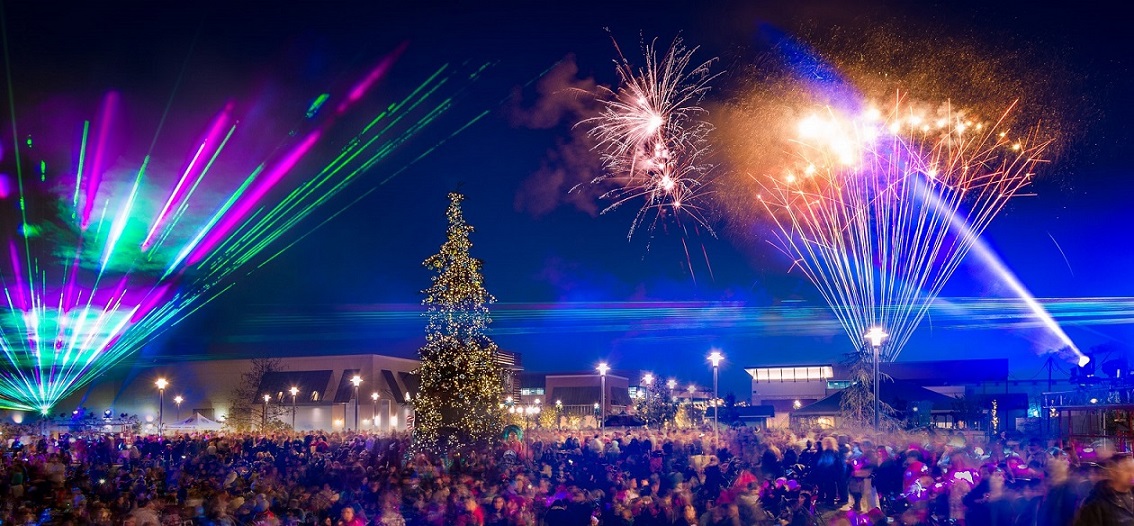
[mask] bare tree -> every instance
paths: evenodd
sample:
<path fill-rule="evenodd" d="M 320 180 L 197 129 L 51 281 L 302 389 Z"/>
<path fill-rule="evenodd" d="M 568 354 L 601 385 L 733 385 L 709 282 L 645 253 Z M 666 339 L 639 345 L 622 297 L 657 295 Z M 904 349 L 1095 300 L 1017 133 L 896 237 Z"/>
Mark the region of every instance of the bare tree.
<path fill-rule="evenodd" d="M 252 358 L 249 370 L 243 373 L 240 381 L 230 394 L 228 415 L 225 421 L 225 426 L 235 431 L 245 432 L 261 429 L 264 421 L 274 421 L 281 417 L 284 409 L 280 403 L 267 403 L 267 415 L 265 415 L 265 405 L 261 400 L 262 395 L 259 391 L 263 378 L 268 374 L 278 372 L 283 370 L 282 360 L 278 358 Z"/>

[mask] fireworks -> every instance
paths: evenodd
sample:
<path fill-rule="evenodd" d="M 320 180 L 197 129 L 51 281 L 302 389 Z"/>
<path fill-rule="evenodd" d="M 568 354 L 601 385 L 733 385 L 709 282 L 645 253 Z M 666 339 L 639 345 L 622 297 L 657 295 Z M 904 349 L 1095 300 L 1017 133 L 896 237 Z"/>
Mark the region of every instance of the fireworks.
<path fill-rule="evenodd" d="M 712 126 L 703 120 L 705 110 L 698 105 L 709 89 L 711 60 L 693 67 L 692 57 L 698 48 L 688 49 L 677 38 L 663 56 L 658 54 L 656 43 L 644 46 L 645 67 L 639 69 L 630 64 L 620 50 L 616 68 L 622 84 L 604 102 L 600 116 L 584 121 L 602 154 L 605 174 L 593 180 L 592 184 L 616 186 L 601 196 L 613 202 L 602 212 L 611 211 L 630 201 L 642 199 L 643 203 L 635 217 L 628 233 L 628 238 L 645 222 L 652 230 L 662 218 L 687 216 L 710 231 L 704 217 L 705 209 L 698 199 L 705 193 L 705 178 L 713 167 L 705 160 Z"/>
<path fill-rule="evenodd" d="M 362 175 L 399 151 L 404 143 L 449 113 L 466 82 L 477 79 L 485 69 L 442 66 L 406 97 L 390 105 L 354 131 L 330 162 L 316 160 L 314 153 L 351 120 L 347 117 L 379 79 L 387 75 L 401 49 L 382 60 L 366 77 L 341 96 L 319 95 L 309 108 L 300 108 L 304 129 L 292 130 L 277 151 L 258 162 L 233 153 L 231 143 L 250 138 L 232 103 L 214 114 L 178 169 L 170 169 L 161 155 L 146 155 L 130 168 L 110 162 L 116 114 L 123 103 L 116 94 L 107 95 L 94 122 L 84 122 L 77 157 L 67 171 L 45 174 L 45 165 L 66 166 L 67 145 L 52 150 L 51 139 L 70 134 L 57 131 L 33 151 L 29 138 L 23 161 L 14 154 L 16 178 L 4 215 L 8 265 L 0 266 L 7 308 L 0 310 L 0 406 L 47 413 L 58 401 L 231 287 L 236 273 L 258 260 L 260 266 L 288 248 L 275 246 L 280 237 L 295 229 Z M 21 164 L 35 162 L 38 179 L 26 178 Z M 27 159 L 30 153 L 57 158 L 59 162 Z M 290 178 L 300 171 L 311 174 L 296 182 Z M 482 111 L 458 131 L 487 114 Z M 334 112 L 322 107 L 333 100 Z M 391 170 L 384 182 L 402 170 Z M 429 154 L 431 147 L 410 162 Z"/>
<path fill-rule="evenodd" d="M 884 327 L 889 334 L 883 353 L 886 359 L 895 359 L 938 293 L 990 221 L 1018 191 L 1030 181 L 1048 143 L 1033 132 L 1020 133 L 1007 127 L 1012 108 L 992 121 L 949 106 L 921 107 L 898 98 L 887 106 L 875 105 L 850 116 L 828 107 L 806 115 L 786 141 L 793 160 L 782 172 L 758 180 L 763 189 L 758 200 L 771 213 L 779 232 L 778 243 L 822 294 L 857 347 L 864 345 L 863 336 L 873 327 Z"/>

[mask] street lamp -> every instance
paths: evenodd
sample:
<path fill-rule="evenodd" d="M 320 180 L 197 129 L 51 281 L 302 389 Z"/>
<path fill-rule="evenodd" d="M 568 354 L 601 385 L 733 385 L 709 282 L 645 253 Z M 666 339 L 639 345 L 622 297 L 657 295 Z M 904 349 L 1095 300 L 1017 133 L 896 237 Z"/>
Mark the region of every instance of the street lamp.
<path fill-rule="evenodd" d="M 601 382 L 600 384 L 601 394 L 600 417 L 600 428 L 603 433 L 605 433 L 605 422 L 606 400 L 606 375 L 610 368 L 606 362 L 600 362 L 597 368 L 600 375 Z"/>
<path fill-rule="evenodd" d="M 644 392 L 642 398 L 646 400 L 646 410 L 643 411 L 646 423 L 647 427 L 649 422 L 648 417 L 650 413 L 649 408 L 649 399 L 651 388 L 655 379 L 654 375 L 648 372 L 643 375 L 642 382 L 647 388 Z"/>
<path fill-rule="evenodd" d="M 557 419 L 557 431 L 561 431 L 562 411 L 562 400 L 557 399 L 555 403 Z"/>
<path fill-rule="evenodd" d="M 266 433 L 267 425 L 268 405 L 271 399 L 271 394 L 264 394 L 263 397 L 264 405 L 263 409 L 262 422 L 262 428 Z"/>
<path fill-rule="evenodd" d="M 712 364 L 713 370 L 713 396 L 714 418 L 714 447 L 719 450 L 719 418 L 718 395 L 718 374 L 719 366 L 724 357 L 720 351 L 713 349 L 708 358 Z"/>
<path fill-rule="evenodd" d="M 177 407 L 177 420 L 180 421 L 180 407 L 181 403 L 185 400 L 179 395 L 174 398 L 174 401 Z"/>
<path fill-rule="evenodd" d="M 362 382 L 362 379 L 360 375 L 355 375 L 351 378 L 351 382 L 354 387 L 355 394 L 354 429 L 357 433 L 359 426 L 358 416 L 359 404 L 359 387 Z"/>
<path fill-rule="evenodd" d="M 690 425 L 693 426 L 694 410 L 694 397 L 696 390 L 696 385 L 691 383 L 687 388 L 689 396 L 689 404 L 688 411 L 689 415 Z"/>
<path fill-rule="evenodd" d="M 168 387 L 169 383 L 165 378 L 158 378 L 155 384 L 159 390 L 159 424 L 158 429 L 160 434 L 162 433 L 163 421 L 164 399 L 164 390 Z"/>
<path fill-rule="evenodd" d="M 538 425 L 538 416 L 541 410 L 537 399 L 535 404 L 530 404 L 521 408 L 523 411 L 518 412 L 524 416 L 525 429 L 529 426 L 534 427 Z M 528 419 L 532 419 L 532 423 L 529 424 Z"/>
<path fill-rule="evenodd" d="M 297 395 L 299 391 L 298 386 L 293 386 L 289 389 L 289 393 L 292 398 L 292 406 L 291 425 L 293 432 L 295 429 L 296 415 L 297 409 L 296 407 L 297 403 Z"/>
<path fill-rule="evenodd" d="M 874 408 L 874 428 L 875 432 L 879 432 L 880 412 L 879 387 L 879 371 L 880 351 L 883 341 L 889 335 L 880 327 L 872 327 L 865 336 L 871 345 L 873 350 L 873 386 Z"/>
<path fill-rule="evenodd" d="M 371 394 L 372 404 L 372 417 L 371 419 L 373 428 L 377 431 L 378 424 L 376 407 L 379 396 L 379 392 L 374 392 Z"/>

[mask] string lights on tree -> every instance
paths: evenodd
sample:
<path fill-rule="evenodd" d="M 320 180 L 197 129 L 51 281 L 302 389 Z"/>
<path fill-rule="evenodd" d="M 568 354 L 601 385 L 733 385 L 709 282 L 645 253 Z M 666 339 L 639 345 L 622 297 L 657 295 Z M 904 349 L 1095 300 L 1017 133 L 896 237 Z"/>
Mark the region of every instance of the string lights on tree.
<path fill-rule="evenodd" d="M 427 318 L 426 343 L 419 351 L 421 365 L 419 370 L 421 389 L 414 402 L 415 413 L 414 444 L 416 449 L 440 452 L 443 446 L 456 447 L 489 440 L 500 432 L 502 419 L 503 375 L 496 361 L 497 345 L 484 333 L 491 321 L 487 307 L 495 298 L 485 290 L 481 271 L 483 263 L 470 255 L 472 226 L 465 222 L 461 206 L 464 196 L 455 192 L 449 194 L 450 203 L 446 215 L 449 223 L 446 240 L 438 253 L 425 260 L 424 266 L 434 272 L 431 286 L 423 291 Z"/>

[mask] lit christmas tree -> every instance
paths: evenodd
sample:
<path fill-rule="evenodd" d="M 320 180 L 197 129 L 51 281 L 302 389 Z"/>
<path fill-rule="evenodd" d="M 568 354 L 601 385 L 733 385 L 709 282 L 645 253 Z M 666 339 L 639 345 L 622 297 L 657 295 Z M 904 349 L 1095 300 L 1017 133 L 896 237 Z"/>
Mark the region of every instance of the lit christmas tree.
<path fill-rule="evenodd" d="M 678 409 L 672 391 L 664 381 L 650 382 L 639 391 L 639 397 L 636 403 L 636 411 L 639 416 L 648 426 L 656 428 L 668 425 L 673 425 Z"/>
<path fill-rule="evenodd" d="M 491 321 L 486 305 L 496 301 L 484 288 L 481 261 L 470 256 L 472 226 L 465 222 L 461 207 L 464 196 L 455 192 L 449 194 L 450 204 L 446 213 L 449 224 L 446 240 L 438 253 L 425 260 L 424 266 L 435 272 L 431 286 L 423 291 L 428 320 L 426 343 L 420 350 L 420 395 L 413 401 L 415 412 L 414 443 L 416 449 L 436 451 L 489 440 L 501 432 L 503 373 L 495 359 L 497 347 L 484 332 Z"/>

